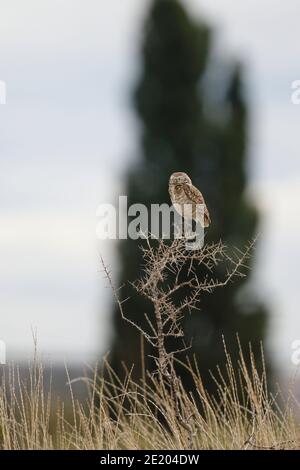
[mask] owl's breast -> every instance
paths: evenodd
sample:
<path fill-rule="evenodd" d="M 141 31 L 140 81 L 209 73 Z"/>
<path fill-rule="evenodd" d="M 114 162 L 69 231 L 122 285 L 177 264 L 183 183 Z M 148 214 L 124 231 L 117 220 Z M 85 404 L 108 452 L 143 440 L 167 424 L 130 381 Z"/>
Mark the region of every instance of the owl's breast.
<path fill-rule="evenodd" d="M 177 184 L 179 185 L 171 185 L 170 188 L 170 192 L 171 198 L 173 202 L 175 201 L 178 203 L 182 203 L 186 202 L 186 197 L 183 185 Z"/>

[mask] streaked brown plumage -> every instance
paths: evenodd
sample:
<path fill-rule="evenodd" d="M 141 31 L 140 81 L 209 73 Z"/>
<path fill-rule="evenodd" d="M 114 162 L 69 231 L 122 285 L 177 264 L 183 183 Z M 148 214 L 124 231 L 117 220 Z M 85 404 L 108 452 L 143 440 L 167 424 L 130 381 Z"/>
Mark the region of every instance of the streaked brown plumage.
<path fill-rule="evenodd" d="M 208 227 L 211 221 L 208 210 L 206 206 L 204 198 L 201 192 L 192 184 L 191 180 L 187 174 L 182 172 L 176 172 L 171 175 L 169 182 L 169 192 L 172 203 L 174 207 L 179 214 L 183 215 L 189 219 L 193 219 L 199 222 L 203 225 L 203 221 L 196 216 L 200 213 L 196 211 L 196 206 L 199 204 L 203 205 L 204 213 L 204 227 Z M 190 211 L 187 210 L 187 206 L 185 206 L 185 210 L 183 213 L 184 205 L 190 205 Z"/>

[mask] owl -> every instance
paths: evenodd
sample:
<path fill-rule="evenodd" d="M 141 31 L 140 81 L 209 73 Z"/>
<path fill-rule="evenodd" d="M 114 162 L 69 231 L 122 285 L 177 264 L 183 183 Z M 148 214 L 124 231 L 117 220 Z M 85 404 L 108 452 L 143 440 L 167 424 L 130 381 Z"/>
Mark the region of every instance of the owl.
<path fill-rule="evenodd" d="M 176 211 L 181 215 L 188 219 L 192 219 L 197 221 L 205 228 L 209 226 L 211 221 L 208 210 L 201 192 L 192 184 L 191 180 L 187 174 L 183 172 L 175 172 L 170 176 L 169 183 L 169 192 L 172 203 Z M 202 212 L 200 212 L 201 216 L 199 218 L 199 211 L 195 211 L 198 204 L 203 206 L 204 213 L 202 218 Z M 190 206 L 183 206 L 188 205 Z"/>

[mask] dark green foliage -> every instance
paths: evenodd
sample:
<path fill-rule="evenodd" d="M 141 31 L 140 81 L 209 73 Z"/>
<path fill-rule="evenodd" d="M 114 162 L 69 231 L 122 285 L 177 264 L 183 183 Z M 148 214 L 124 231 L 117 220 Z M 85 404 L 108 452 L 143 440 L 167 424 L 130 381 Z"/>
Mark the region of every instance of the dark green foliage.
<path fill-rule="evenodd" d="M 219 68 L 220 89 L 216 90 L 219 97 L 212 105 L 208 97 L 214 94 L 207 72 L 211 49 L 211 32 L 206 25 L 193 22 L 177 0 L 155 0 L 145 25 L 144 40 L 142 52 L 142 73 L 135 94 L 135 106 L 141 121 L 141 139 L 142 155 L 139 163 L 128 172 L 126 185 L 129 204 L 138 202 L 147 204 L 169 202 L 168 179 L 172 171 L 184 171 L 191 176 L 194 184 L 200 188 L 204 195 L 211 215 L 212 224 L 207 233 L 206 242 L 221 240 L 229 246 L 243 247 L 255 236 L 257 228 L 257 212 L 245 198 L 247 133 L 247 110 L 243 96 L 240 66 L 232 65 L 231 75 Z M 222 338 L 223 334 L 230 350 L 235 353 L 237 331 L 244 346 L 250 340 L 256 357 L 260 341 L 264 339 L 266 324 L 266 313 L 253 297 L 250 305 L 241 294 L 242 280 L 202 297 L 201 311 L 195 311 L 184 319 L 184 328 L 187 340 L 194 339 L 190 354 L 196 357 L 204 377 L 208 378 L 208 370 L 224 360 Z M 129 367 L 134 363 L 134 377 L 140 377 L 140 337 L 136 330 L 121 319 L 119 312 L 114 311 L 115 336 L 111 354 L 112 365 L 120 374 L 122 361 Z M 139 278 L 141 274 L 141 256 L 139 250 L 140 241 L 125 240 L 120 243 L 121 284 Z M 124 307 L 128 316 L 140 324 L 144 324 L 143 315 L 146 311 L 151 313 L 152 308 L 129 287 L 124 286 L 122 296 L 131 298 Z M 146 364 L 148 368 L 154 367 L 148 354 L 154 353 L 146 346 Z"/>

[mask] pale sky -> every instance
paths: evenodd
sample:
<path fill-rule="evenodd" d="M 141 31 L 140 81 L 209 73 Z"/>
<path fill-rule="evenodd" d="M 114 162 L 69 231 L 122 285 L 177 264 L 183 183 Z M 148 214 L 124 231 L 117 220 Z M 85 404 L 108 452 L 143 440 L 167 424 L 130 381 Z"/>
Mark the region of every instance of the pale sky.
<path fill-rule="evenodd" d="M 98 203 L 110 201 L 121 192 L 122 174 L 136 154 L 137 125 L 130 104 L 130 94 L 139 70 L 139 45 L 142 21 L 149 4 L 146 0 L 101 1 L 95 0 L 0 0 L 0 79 L 6 82 L 8 102 L 0 107 L 0 338 L 6 342 L 8 358 L 26 357 L 32 350 L 31 327 L 37 330 L 40 351 L 51 358 L 65 357 L 69 360 L 88 358 L 107 347 L 109 338 L 110 300 L 100 269 L 98 250 L 114 265 L 115 241 L 97 245 L 95 237 L 96 220 L 95 214 Z M 300 162 L 298 153 L 300 114 L 300 107 L 291 103 L 291 83 L 300 78 L 300 0 L 256 0 L 185 0 L 184 3 L 195 17 L 202 16 L 215 28 L 215 49 L 221 60 L 240 59 L 246 66 L 247 87 L 251 109 L 251 143 L 249 151 L 249 196 L 254 197 L 264 216 L 260 229 L 261 239 L 257 255 L 257 266 L 253 276 L 271 307 L 271 327 L 270 347 L 282 364 L 289 360 L 292 340 L 300 339 L 300 318 L 298 306 L 298 272 L 300 260 L 299 236 Z"/>

